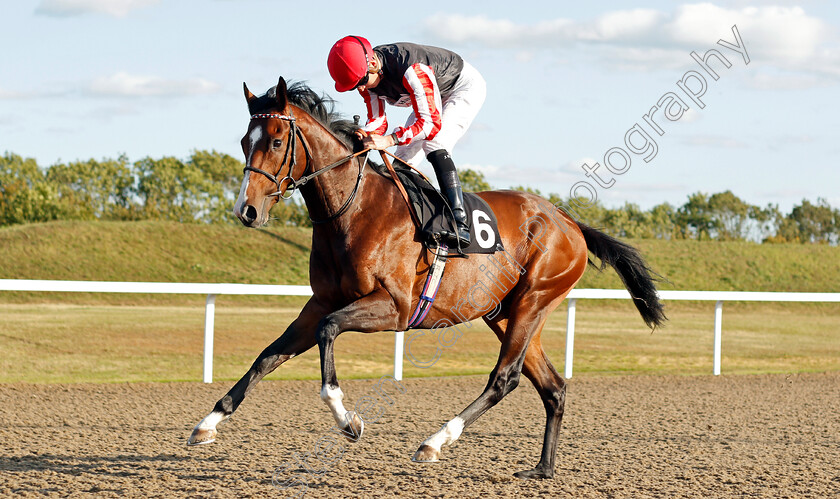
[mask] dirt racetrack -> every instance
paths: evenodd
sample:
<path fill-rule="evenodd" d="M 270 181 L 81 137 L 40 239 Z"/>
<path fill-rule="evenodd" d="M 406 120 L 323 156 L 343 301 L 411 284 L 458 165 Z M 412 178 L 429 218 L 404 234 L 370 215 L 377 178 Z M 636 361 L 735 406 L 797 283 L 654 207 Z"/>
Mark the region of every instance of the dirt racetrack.
<path fill-rule="evenodd" d="M 319 398 L 317 381 L 265 381 L 258 386 L 230 421 L 221 425 L 217 443 L 189 449 L 184 444 L 191 430 L 232 383 L 196 383 L 85 385 L 0 385 L 0 496 L 203 497 L 289 496 L 303 491 L 307 497 L 704 497 L 838 497 L 840 489 L 840 373 L 818 374 L 704 377 L 586 377 L 571 380 L 555 480 L 519 481 L 511 473 L 533 466 L 538 458 L 543 428 L 543 409 L 532 386 L 524 379 L 520 387 L 466 431 L 437 464 L 418 465 L 409 460 L 419 443 L 469 403 L 484 388 L 485 376 L 404 380 L 405 393 L 389 391 L 395 404 L 382 403 L 382 417 L 368 425 L 360 443 L 334 444 L 328 465 L 309 459 L 310 474 L 294 463 L 294 456 L 317 455 L 316 442 L 329 433 L 333 420 Z M 373 392 L 374 381 L 343 381 L 347 406 Z M 277 482 L 295 485 L 283 490 Z"/>

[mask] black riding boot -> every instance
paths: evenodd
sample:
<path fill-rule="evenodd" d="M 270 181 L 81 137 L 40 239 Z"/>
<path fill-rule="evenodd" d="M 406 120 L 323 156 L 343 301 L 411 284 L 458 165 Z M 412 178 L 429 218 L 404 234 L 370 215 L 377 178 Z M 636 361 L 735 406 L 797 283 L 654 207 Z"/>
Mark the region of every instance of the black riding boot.
<path fill-rule="evenodd" d="M 461 186 L 454 164 L 449 153 L 445 150 L 441 149 L 428 154 L 427 158 L 433 166 L 436 173 L 439 185 L 443 193 L 446 197 L 450 205 L 457 230 L 457 237 L 462 247 L 470 245 L 470 234 L 467 215 L 466 214 Z"/>

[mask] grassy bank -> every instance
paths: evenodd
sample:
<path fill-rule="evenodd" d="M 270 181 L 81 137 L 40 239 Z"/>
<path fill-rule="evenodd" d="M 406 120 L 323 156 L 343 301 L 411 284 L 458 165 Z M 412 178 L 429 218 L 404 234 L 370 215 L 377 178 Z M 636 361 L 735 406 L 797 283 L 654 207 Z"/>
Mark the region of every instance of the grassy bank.
<path fill-rule="evenodd" d="M 55 222 L 0 228 L 1 279 L 39 279 L 172 282 L 211 282 L 277 284 L 307 284 L 311 234 L 309 230 L 296 228 L 247 230 L 243 227 L 162 222 Z M 22 293 L 0 292 L 0 302 L 14 303 L 49 302 L 66 303 L 185 304 L 192 303 L 195 297 L 172 295 L 153 295 Z M 282 303 L 283 299 L 259 298 L 273 304 Z M 243 304 L 254 297 L 242 297 Z"/>
<path fill-rule="evenodd" d="M 182 224 L 171 222 L 55 222 L 0 228 L 0 278 L 127 281 L 195 282 L 228 282 L 274 284 L 306 284 L 311 233 L 308 229 L 282 228 L 251 230 L 237 226 Z M 840 248 L 821 245 L 782 244 L 772 245 L 738 242 L 632 240 L 628 242 L 639 248 L 653 269 L 668 280 L 661 285 L 661 289 L 840 292 Z M 617 288 L 622 286 L 613 271 L 600 273 L 589 270 L 578 287 Z M 9 293 L 1 293 L 0 300 L 9 301 Z"/>
<path fill-rule="evenodd" d="M 28 293 L 0 293 L 0 382 L 102 382 L 200 380 L 204 296 Z M 311 233 L 303 229 L 249 230 L 237 227 L 150 222 L 124 223 L 57 223 L 0 228 L 0 278 L 135 281 L 306 284 Z M 578 303 L 575 352 L 575 376 L 633 373 L 707 374 L 712 370 L 713 303 L 666 303 L 669 323 L 651 335 L 629 302 L 584 300 Z M 642 240 L 630 242 L 641 250 L 653 268 L 667 279 L 660 289 L 840 292 L 840 249 L 826 246 Z M 840 304 L 727 303 L 724 308 L 723 373 L 826 371 L 840 369 Z M 218 380 L 233 380 L 242 375 L 258 353 L 282 332 L 298 313 L 305 299 L 294 297 L 218 297 L 216 314 L 215 373 Z M 484 324 L 475 324 L 431 367 L 422 370 L 406 360 L 406 376 L 432 376 L 488 373 L 494 365 L 500 345 Z M 351 333 L 340 336 L 335 351 L 340 377 L 377 377 L 392 371 L 393 361 L 393 333 L 366 335 Z M 564 306 L 550 316 L 542 340 L 554 364 L 562 370 L 566 313 Z M 293 360 L 273 374 L 274 378 L 315 378 L 319 376 L 317 348 Z M 599 273 L 589 269 L 579 287 L 618 288 L 622 286 L 612 270 Z M 418 363 L 432 357 L 437 346 L 429 336 L 415 339 L 412 350 Z"/>

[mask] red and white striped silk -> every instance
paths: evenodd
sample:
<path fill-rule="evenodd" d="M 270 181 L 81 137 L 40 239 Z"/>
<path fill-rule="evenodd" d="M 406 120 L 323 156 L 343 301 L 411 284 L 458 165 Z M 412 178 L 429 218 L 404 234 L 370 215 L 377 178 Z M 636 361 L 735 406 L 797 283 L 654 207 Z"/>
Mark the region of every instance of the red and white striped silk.
<path fill-rule="evenodd" d="M 424 64 L 416 63 L 410 67 L 403 76 L 402 82 L 410 98 L 414 112 L 415 122 L 405 127 L 397 127 L 394 131 L 399 145 L 406 145 L 415 140 L 431 140 L 436 136 L 441 127 L 441 116 L 442 100 L 439 88 L 432 68 Z M 370 133 L 385 135 L 388 125 L 385 109 L 387 99 L 365 89 L 359 91 L 365 101 L 368 117 L 367 122 L 363 129 Z"/>
<path fill-rule="evenodd" d="M 403 84 L 410 96 L 416 121 L 407 127 L 399 127 L 394 130 L 399 145 L 406 145 L 415 140 L 432 140 L 441 128 L 441 95 L 432 68 L 417 62 L 407 70 L 403 77 Z"/>
<path fill-rule="evenodd" d="M 365 102 L 367 111 L 368 119 L 366 124 L 362 130 L 380 135 L 385 135 L 388 124 L 385 110 L 386 98 L 373 94 L 367 90 L 359 90 Z"/>

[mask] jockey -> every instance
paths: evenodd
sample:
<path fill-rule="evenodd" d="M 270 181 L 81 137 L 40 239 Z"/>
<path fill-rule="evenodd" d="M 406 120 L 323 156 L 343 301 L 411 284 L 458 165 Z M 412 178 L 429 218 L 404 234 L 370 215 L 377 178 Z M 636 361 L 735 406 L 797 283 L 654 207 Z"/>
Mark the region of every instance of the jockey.
<path fill-rule="evenodd" d="M 485 82 L 479 72 L 457 54 L 445 49 L 409 43 L 395 43 L 372 47 L 366 38 L 355 36 L 346 36 L 335 43 L 329 53 L 327 64 L 337 91 L 344 92 L 356 89 L 364 99 L 367 110 L 367 123 L 356 132 L 365 147 L 378 150 L 397 145 L 395 155 L 412 165 L 418 164 L 424 155 L 434 168 L 439 186 L 448 200 L 457 226 L 457 237 L 465 247 L 470 241 L 469 225 L 465 210 L 460 182 L 450 153 L 455 144 L 464 134 L 483 104 L 486 94 Z M 385 136 L 388 126 L 385 110 L 385 103 L 414 109 L 404 126 L 395 128 L 391 134 Z"/>

